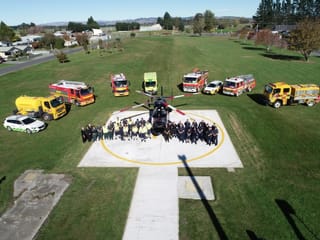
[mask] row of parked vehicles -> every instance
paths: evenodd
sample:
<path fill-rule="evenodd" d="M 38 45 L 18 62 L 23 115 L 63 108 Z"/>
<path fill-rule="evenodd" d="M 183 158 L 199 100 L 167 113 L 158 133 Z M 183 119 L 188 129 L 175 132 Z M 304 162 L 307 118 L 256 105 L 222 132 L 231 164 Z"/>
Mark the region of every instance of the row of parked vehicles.
<path fill-rule="evenodd" d="M 251 92 L 256 86 L 256 80 L 252 74 L 242 75 L 227 78 L 223 81 L 219 80 L 215 80 L 208 83 L 209 73 L 207 70 L 200 70 L 196 68 L 190 73 L 184 74 L 182 80 L 181 89 L 185 92 L 196 93 L 201 92 L 205 94 L 214 95 L 218 93 L 234 96 L 239 96 L 246 92 Z M 320 102 L 320 86 L 315 84 L 298 84 L 290 85 L 284 82 L 277 82 L 273 83 L 266 84 L 263 94 L 263 101 L 266 105 L 270 105 L 276 108 L 279 108 L 284 105 L 301 104 L 305 104 L 308 106 L 312 106 Z M 129 95 L 129 83 L 126 79 L 123 73 L 119 74 L 111 75 L 111 84 L 113 92 L 115 96 L 125 96 Z M 145 93 L 154 95 L 157 94 L 158 87 L 157 76 L 156 72 L 145 72 L 142 87 Z"/>
<path fill-rule="evenodd" d="M 6 118 L 3 123 L 4 127 L 11 131 L 21 131 L 29 133 L 39 132 L 46 127 L 46 123 L 34 118 L 39 118 L 48 121 L 60 118 L 67 114 L 67 104 L 73 104 L 77 106 L 85 106 L 95 102 L 94 89 L 83 82 L 61 80 L 55 83 L 49 84 L 49 88 L 50 96 L 46 97 L 22 96 L 18 97 L 15 102 L 16 108 L 13 115 Z M 196 93 L 201 92 L 205 94 L 213 95 L 220 93 L 227 95 L 238 96 L 246 92 L 251 92 L 256 86 L 256 81 L 252 74 L 243 75 L 227 78 L 223 81 L 219 80 L 212 81 L 208 83 L 209 72 L 206 70 L 195 69 L 190 73 L 183 75 L 181 87 L 184 92 Z M 264 89 L 263 96 L 263 100 L 266 105 L 272 105 L 275 109 L 285 105 L 304 104 L 308 106 L 312 106 L 320 102 L 320 86 L 315 84 L 298 84 L 290 85 L 284 82 L 277 82 L 267 84 Z M 123 73 L 110 75 L 111 88 L 114 96 L 128 96 L 130 92 L 129 89 L 130 83 Z M 158 89 L 157 72 L 146 72 L 143 79 L 142 86 L 145 93 L 153 95 L 157 95 Z"/>
<path fill-rule="evenodd" d="M 84 106 L 95 102 L 95 97 L 93 92 L 93 88 L 82 82 L 61 80 L 56 83 L 49 84 L 49 88 L 50 96 L 45 97 L 25 96 L 19 96 L 15 101 L 16 109 L 13 111 L 14 115 L 7 117 L 2 124 L 10 131 L 18 131 L 30 133 L 38 132 L 44 129 L 48 124 L 36 119 L 37 118 L 47 121 L 58 119 L 66 115 L 67 113 L 67 104 L 74 104 L 78 106 Z"/>

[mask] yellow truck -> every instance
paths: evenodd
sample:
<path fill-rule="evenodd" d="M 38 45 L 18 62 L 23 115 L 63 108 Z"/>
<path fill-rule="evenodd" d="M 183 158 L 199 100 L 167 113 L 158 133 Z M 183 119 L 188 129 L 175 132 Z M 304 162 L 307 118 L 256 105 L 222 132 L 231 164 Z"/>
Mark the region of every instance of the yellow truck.
<path fill-rule="evenodd" d="M 16 106 L 16 110 L 14 112 L 15 114 L 26 115 L 31 117 L 40 118 L 41 118 L 46 121 L 50 120 L 57 119 L 67 114 L 66 106 L 61 97 L 50 96 L 48 97 L 37 97 L 25 96 L 21 96 L 17 98 L 15 102 Z"/>
<path fill-rule="evenodd" d="M 145 72 L 144 74 L 143 89 L 145 93 L 156 95 L 157 93 L 157 73 L 155 72 Z"/>
<path fill-rule="evenodd" d="M 265 86 L 264 91 L 264 97 L 265 103 L 274 107 L 279 108 L 284 105 L 301 104 L 305 104 L 310 107 L 315 105 L 315 104 L 320 102 L 320 86 L 315 84 L 300 84 L 290 85 L 284 82 L 276 82 L 274 83 L 270 83 Z"/>

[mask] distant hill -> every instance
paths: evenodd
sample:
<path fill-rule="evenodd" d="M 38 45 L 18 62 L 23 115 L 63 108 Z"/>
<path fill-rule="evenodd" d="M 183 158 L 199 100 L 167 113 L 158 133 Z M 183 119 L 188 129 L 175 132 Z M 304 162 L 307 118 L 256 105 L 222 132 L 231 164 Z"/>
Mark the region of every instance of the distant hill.
<path fill-rule="evenodd" d="M 159 17 L 149 17 L 147 18 L 128 19 L 116 20 L 96 20 L 99 25 L 102 26 L 110 26 L 114 25 L 118 22 L 137 22 L 142 25 L 151 25 L 156 23 L 158 18 Z M 59 21 L 57 22 L 53 22 L 41 24 L 38 25 L 42 26 L 67 26 L 70 21 L 68 22 Z M 241 17 L 233 16 L 222 16 L 220 17 L 215 17 L 218 19 L 237 19 Z M 187 20 L 189 20 L 193 18 L 192 16 L 190 17 L 182 17 L 182 19 Z M 86 24 L 85 20 L 79 23 L 81 23 Z M 76 21 L 72 21 L 71 19 L 71 22 L 78 22 Z"/>

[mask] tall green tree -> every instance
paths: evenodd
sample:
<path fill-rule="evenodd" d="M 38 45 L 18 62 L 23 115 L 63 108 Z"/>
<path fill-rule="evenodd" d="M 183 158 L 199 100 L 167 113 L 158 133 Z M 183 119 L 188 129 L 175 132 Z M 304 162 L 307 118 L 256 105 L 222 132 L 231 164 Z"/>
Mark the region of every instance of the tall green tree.
<path fill-rule="evenodd" d="M 172 18 L 168 12 L 165 12 L 163 19 L 163 28 L 167 30 L 172 30 L 173 28 L 173 22 Z"/>
<path fill-rule="evenodd" d="M 204 29 L 205 24 L 204 21 L 204 17 L 202 13 L 198 13 L 194 16 L 193 21 L 193 31 L 195 34 L 199 34 L 201 36 Z"/>
<path fill-rule="evenodd" d="M 215 22 L 216 22 L 215 17 L 213 12 L 209 10 L 206 10 L 204 13 L 204 31 L 209 32 L 214 28 Z"/>
<path fill-rule="evenodd" d="M 255 16 L 254 15 L 254 19 L 258 25 L 258 26 L 263 28 L 272 25 L 274 22 L 273 5 L 273 1 L 271 0 L 262 0 L 261 3 L 260 3 Z"/>
<path fill-rule="evenodd" d="M 173 18 L 173 24 L 176 30 L 177 29 L 180 31 L 184 31 L 184 26 L 185 28 L 182 18 L 178 17 L 174 17 L 176 18 Z"/>
<path fill-rule="evenodd" d="M 10 42 L 14 40 L 15 36 L 15 34 L 14 30 L 9 27 L 2 21 L 1 20 L 0 27 L 0 41 L 6 41 Z"/>
<path fill-rule="evenodd" d="M 320 20 L 316 20 L 307 18 L 297 23 L 297 28 L 293 31 L 291 33 L 288 40 L 289 48 L 289 49 L 299 51 L 303 56 L 305 60 L 307 62 L 312 51 L 320 49 Z"/>
<path fill-rule="evenodd" d="M 88 30 L 88 26 L 84 24 L 76 22 L 69 22 L 67 28 L 69 31 L 78 32 L 82 32 L 86 30 Z"/>
<path fill-rule="evenodd" d="M 100 27 L 98 23 L 94 20 L 92 16 L 90 16 L 87 21 L 87 25 L 89 29 L 99 29 Z"/>

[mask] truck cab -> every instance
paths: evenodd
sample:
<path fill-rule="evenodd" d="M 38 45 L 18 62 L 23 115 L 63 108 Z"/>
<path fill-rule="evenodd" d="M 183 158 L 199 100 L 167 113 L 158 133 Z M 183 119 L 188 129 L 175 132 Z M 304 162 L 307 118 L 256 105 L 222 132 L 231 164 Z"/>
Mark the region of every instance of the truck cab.
<path fill-rule="evenodd" d="M 128 81 L 123 73 L 119 73 L 121 74 L 111 74 L 110 76 L 112 92 L 113 92 L 114 96 L 128 96 L 129 94 L 129 81 Z"/>
<path fill-rule="evenodd" d="M 157 73 L 155 72 L 146 72 L 144 73 L 143 88 L 144 92 L 149 94 L 156 95 L 157 93 L 158 88 L 157 85 Z"/>
<path fill-rule="evenodd" d="M 291 96 L 291 86 L 283 82 L 277 82 L 273 83 L 270 83 L 266 85 L 265 86 L 263 96 L 264 94 L 265 103 L 274 106 L 275 108 L 279 108 L 282 105 L 287 105 L 287 103 Z"/>
<path fill-rule="evenodd" d="M 208 72 L 207 70 L 201 71 L 197 68 L 195 68 L 192 73 L 188 73 L 183 76 L 183 80 L 182 85 L 184 93 L 185 92 L 192 92 L 194 93 L 202 91 L 203 89 L 207 84 L 208 76 Z"/>

